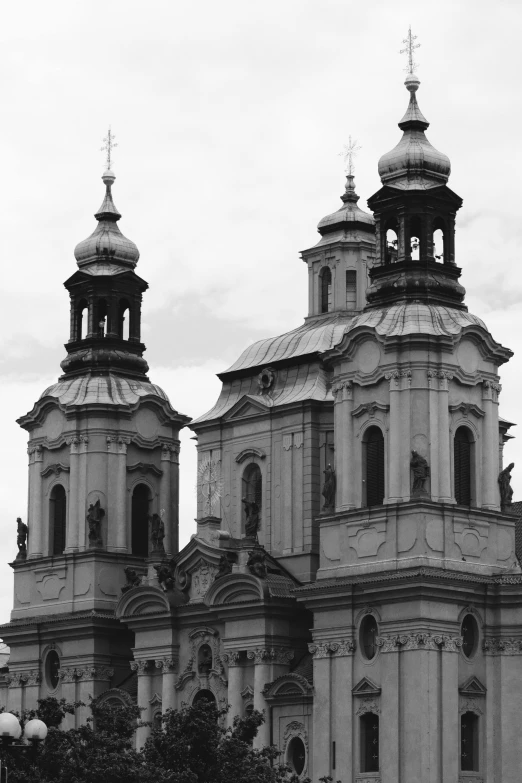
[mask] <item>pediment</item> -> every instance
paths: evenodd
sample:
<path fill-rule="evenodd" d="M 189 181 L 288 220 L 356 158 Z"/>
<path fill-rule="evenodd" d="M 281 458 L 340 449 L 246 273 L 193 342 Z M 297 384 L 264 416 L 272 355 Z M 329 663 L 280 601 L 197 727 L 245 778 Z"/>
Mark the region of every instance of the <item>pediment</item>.
<path fill-rule="evenodd" d="M 472 676 L 466 680 L 463 685 L 459 687 L 459 692 L 464 695 L 469 696 L 478 696 L 486 694 L 486 689 L 485 687 L 476 676 Z"/>
<path fill-rule="evenodd" d="M 121 596 L 116 608 L 116 616 L 124 620 L 129 617 L 170 613 L 170 604 L 164 592 L 158 588 L 149 585 L 145 585 L 132 588 Z"/>
<path fill-rule="evenodd" d="M 267 414 L 267 405 L 255 398 L 249 395 L 245 395 L 224 415 L 224 420 L 240 419 L 248 417 L 263 415 Z"/>
<path fill-rule="evenodd" d="M 370 696 L 378 696 L 381 692 L 381 688 L 374 683 L 367 677 L 363 677 L 359 682 L 352 690 L 352 694 L 355 696 L 359 696 L 363 697 Z"/>
<path fill-rule="evenodd" d="M 291 702 L 297 698 L 300 699 L 313 693 L 313 687 L 309 681 L 301 675 L 294 672 L 289 672 L 282 675 L 272 682 L 267 684 L 263 690 L 263 694 L 268 702 L 276 700 L 282 702 L 289 701 Z"/>

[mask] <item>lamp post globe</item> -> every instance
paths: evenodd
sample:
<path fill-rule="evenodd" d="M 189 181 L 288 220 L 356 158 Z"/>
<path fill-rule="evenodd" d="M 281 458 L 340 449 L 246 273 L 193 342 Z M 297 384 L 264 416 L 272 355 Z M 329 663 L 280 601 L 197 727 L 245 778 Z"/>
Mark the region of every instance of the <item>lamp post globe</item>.
<path fill-rule="evenodd" d="M 5 712 L 0 714 L 0 738 L 8 742 L 16 740 L 20 737 L 22 730 L 20 723 L 17 717 L 11 713 Z"/>
<path fill-rule="evenodd" d="M 42 721 L 38 719 L 32 719 L 25 725 L 24 734 L 24 738 L 34 743 L 43 741 L 46 738 L 48 731 L 46 724 Z"/>

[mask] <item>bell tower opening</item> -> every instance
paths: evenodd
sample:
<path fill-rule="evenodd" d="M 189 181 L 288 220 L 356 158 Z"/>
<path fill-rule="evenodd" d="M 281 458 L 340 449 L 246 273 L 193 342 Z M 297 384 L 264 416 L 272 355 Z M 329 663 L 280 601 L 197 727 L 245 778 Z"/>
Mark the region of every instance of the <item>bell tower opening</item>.
<path fill-rule="evenodd" d="M 326 266 L 320 274 L 320 313 L 326 313 L 332 311 L 332 275 L 330 267 Z"/>

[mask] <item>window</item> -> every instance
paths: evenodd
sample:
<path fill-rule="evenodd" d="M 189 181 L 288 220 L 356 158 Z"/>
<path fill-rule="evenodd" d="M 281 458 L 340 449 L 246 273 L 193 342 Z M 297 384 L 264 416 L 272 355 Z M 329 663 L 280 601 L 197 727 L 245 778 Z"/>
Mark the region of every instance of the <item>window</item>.
<path fill-rule="evenodd" d="M 200 689 L 196 694 L 194 698 L 192 703 L 195 704 L 203 702 L 216 707 L 216 700 L 214 694 L 208 689 Z"/>
<path fill-rule="evenodd" d="M 132 554 L 141 557 L 148 557 L 149 532 L 148 530 L 149 504 L 149 489 L 146 485 L 140 484 L 135 487 L 132 497 L 131 518 L 131 546 Z"/>
<path fill-rule="evenodd" d="M 444 222 L 441 218 L 437 218 L 434 222 L 433 227 L 433 255 L 436 261 L 444 262 Z"/>
<path fill-rule="evenodd" d="M 392 225 L 387 228 L 385 235 L 385 263 L 394 263 L 397 261 L 398 253 L 398 235 L 397 230 L 398 226 L 394 220 Z"/>
<path fill-rule="evenodd" d="M 306 757 L 306 749 L 303 740 L 297 736 L 293 736 L 288 744 L 287 753 L 287 762 L 293 772 L 299 776 L 303 773 L 305 767 Z"/>
<path fill-rule="evenodd" d="M 466 712 L 461 715 L 461 771 L 479 771 L 479 750 L 478 746 L 479 732 L 479 716 L 471 712 Z"/>
<path fill-rule="evenodd" d="M 478 643 L 478 626 L 476 620 L 473 615 L 467 614 L 463 619 L 461 626 L 461 634 L 463 642 L 462 651 L 467 658 L 472 658 L 476 651 Z"/>
<path fill-rule="evenodd" d="M 262 504 L 262 476 L 260 468 L 257 464 L 253 463 L 248 465 L 244 472 L 242 481 L 243 485 L 243 521 L 246 535 L 255 537 L 258 531 L 260 518 L 259 516 Z"/>
<path fill-rule="evenodd" d="M 332 275 L 330 267 L 324 267 L 320 276 L 320 313 L 326 313 L 332 310 Z"/>
<path fill-rule="evenodd" d="M 382 505 L 385 493 L 384 464 L 384 437 L 381 430 L 377 426 L 372 426 L 366 432 L 364 441 L 365 457 L 364 461 L 366 489 L 366 506 Z"/>
<path fill-rule="evenodd" d="M 55 485 L 51 491 L 50 500 L 50 517 L 51 539 L 51 555 L 59 555 L 63 554 L 66 544 L 66 493 L 64 487 L 60 485 Z"/>
<path fill-rule="evenodd" d="M 79 340 L 85 339 L 88 329 L 88 305 L 87 300 L 83 299 L 78 303 L 77 310 L 77 316 L 76 333 L 75 338 Z"/>
<path fill-rule="evenodd" d="M 121 339 L 128 340 L 129 338 L 130 310 L 128 300 L 121 300 L 119 304 L 118 331 L 118 335 Z"/>
<path fill-rule="evenodd" d="M 462 426 L 457 429 L 454 440 L 454 483 L 455 499 L 457 504 L 471 506 L 471 433 L 467 427 Z"/>
<path fill-rule="evenodd" d="M 356 285 L 357 275 L 356 270 L 346 270 L 346 309 L 351 310 L 356 309 L 357 304 L 356 289 Z"/>
<path fill-rule="evenodd" d="M 379 717 L 373 713 L 366 713 L 360 717 L 360 772 L 375 772 L 379 771 Z"/>
<path fill-rule="evenodd" d="M 373 615 L 366 615 L 362 621 L 360 627 L 360 647 L 363 654 L 367 660 L 371 660 L 374 658 L 377 651 L 377 646 L 376 642 L 378 634 L 378 627 L 375 619 Z"/>
<path fill-rule="evenodd" d="M 60 678 L 59 676 L 60 672 L 60 659 L 57 652 L 54 650 L 50 650 L 46 656 L 45 667 L 45 673 L 47 684 L 50 690 L 56 690 L 59 684 Z"/>

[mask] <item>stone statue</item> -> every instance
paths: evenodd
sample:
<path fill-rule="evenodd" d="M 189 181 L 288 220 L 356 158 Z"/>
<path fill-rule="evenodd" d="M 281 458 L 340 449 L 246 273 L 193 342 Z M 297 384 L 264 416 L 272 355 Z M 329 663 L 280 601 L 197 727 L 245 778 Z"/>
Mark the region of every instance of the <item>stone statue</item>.
<path fill-rule="evenodd" d="M 88 509 L 87 518 L 89 529 L 88 538 L 89 536 L 89 547 L 93 548 L 102 546 L 103 544 L 101 533 L 101 524 L 102 520 L 105 515 L 105 510 L 101 507 L 99 498 L 94 504 L 90 504 Z"/>
<path fill-rule="evenodd" d="M 142 577 L 133 569 L 129 567 L 125 567 L 124 571 L 127 581 L 127 582 L 121 589 L 122 595 L 134 587 L 137 587 L 141 585 Z"/>
<path fill-rule="evenodd" d="M 204 644 L 199 648 L 198 655 L 198 673 L 203 675 L 207 677 L 212 669 L 213 663 L 213 658 L 211 649 L 209 645 Z"/>
<path fill-rule="evenodd" d="M 17 518 L 17 540 L 18 552 L 15 560 L 25 560 L 27 556 L 27 548 L 26 544 L 28 532 L 28 526 L 22 522 L 21 518 Z"/>
<path fill-rule="evenodd" d="M 229 574 L 232 572 L 232 564 L 228 558 L 226 554 L 222 554 L 219 561 L 218 570 L 216 575 L 216 579 Z"/>
<path fill-rule="evenodd" d="M 257 535 L 260 521 L 259 516 L 260 509 L 258 504 L 254 501 L 250 501 L 243 497 L 242 502 L 245 507 L 246 518 L 245 527 L 245 533 L 247 537 L 257 538 Z"/>
<path fill-rule="evenodd" d="M 151 534 L 150 538 L 152 547 L 151 552 L 156 553 L 165 554 L 165 551 L 163 543 L 165 536 L 165 528 L 163 520 L 160 515 L 155 513 L 149 518 Z"/>
<path fill-rule="evenodd" d="M 511 472 L 514 467 L 514 463 L 510 463 L 506 468 L 501 471 L 498 477 L 498 481 L 500 492 L 501 511 L 505 513 L 510 513 L 512 504 L 513 490 L 511 486 Z"/>
<path fill-rule="evenodd" d="M 330 510 L 334 508 L 335 502 L 336 480 L 336 476 L 335 472 L 330 463 L 327 468 L 323 472 L 325 476 L 324 485 L 323 484 L 322 494 L 324 498 L 323 510 Z"/>
<path fill-rule="evenodd" d="M 247 565 L 251 573 L 259 578 L 263 579 L 267 576 L 266 553 L 261 549 L 251 551 L 247 563 Z"/>
<path fill-rule="evenodd" d="M 412 449 L 411 454 L 410 466 L 413 473 L 412 496 L 418 496 L 427 495 L 425 483 L 429 475 L 429 466 L 427 460 L 416 451 Z"/>
<path fill-rule="evenodd" d="M 160 565 L 154 565 L 160 587 L 165 593 L 169 590 L 173 590 L 175 586 L 174 574 L 175 564 L 175 558 L 170 558 L 172 559 L 162 561 Z"/>

